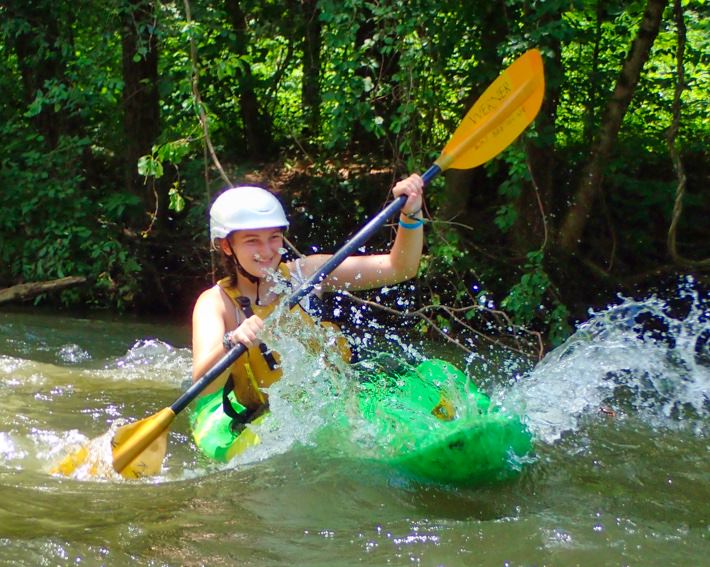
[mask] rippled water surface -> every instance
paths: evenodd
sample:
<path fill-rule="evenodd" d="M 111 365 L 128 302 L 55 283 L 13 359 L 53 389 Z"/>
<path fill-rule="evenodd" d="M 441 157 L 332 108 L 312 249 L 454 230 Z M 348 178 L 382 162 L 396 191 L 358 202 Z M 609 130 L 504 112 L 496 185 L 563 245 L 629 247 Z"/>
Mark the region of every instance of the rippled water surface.
<path fill-rule="evenodd" d="M 570 340 L 533 367 L 517 360 L 493 362 L 480 354 L 460 361 L 499 405 L 524 413 L 536 440 L 536 456 L 515 481 L 487 487 L 455 487 L 420 483 L 320 435 L 352 375 L 346 370 L 326 370 L 321 357 L 305 357 L 290 337 L 271 337 L 279 351 L 292 354 L 291 378 L 271 394 L 274 418 L 260 448 L 228 466 L 211 464 L 198 455 L 188 434 L 187 415 L 179 414 L 171 429 L 168 454 L 161 476 L 138 482 L 113 478 L 67 478 L 49 474 L 49 468 L 73 446 L 105 434 L 116 420 L 136 421 L 170 405 L 182 392 L 190 374 L 189 329 L 124 320 L 83 319 L 26 312 L 0 312 L 0 565 L 235 565 L 275 566 L 402 565 L 704 565 L 710 553 L 708 435 L 710 376 L 710 319 L 707 296 L 681 289 L 672 302 L 651 298 L 644 301 L 619 300 L 619 305 L 591 315 Z M 419 355 L 436 356 L 436 349 Z"/>

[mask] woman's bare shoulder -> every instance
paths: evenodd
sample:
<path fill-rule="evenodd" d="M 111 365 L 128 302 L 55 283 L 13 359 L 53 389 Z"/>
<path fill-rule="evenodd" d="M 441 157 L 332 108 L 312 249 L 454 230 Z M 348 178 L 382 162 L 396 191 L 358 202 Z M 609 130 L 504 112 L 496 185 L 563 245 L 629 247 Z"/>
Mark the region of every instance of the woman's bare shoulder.
<path fill-rule="evenodd" d="M 217 284 L 203 291 L 198 297 L 194 307 L 193 313 L 203 312 L 207 310 L 212 311 L 222 311 L 224 308 L 226 300 L 226 295 Z"/>

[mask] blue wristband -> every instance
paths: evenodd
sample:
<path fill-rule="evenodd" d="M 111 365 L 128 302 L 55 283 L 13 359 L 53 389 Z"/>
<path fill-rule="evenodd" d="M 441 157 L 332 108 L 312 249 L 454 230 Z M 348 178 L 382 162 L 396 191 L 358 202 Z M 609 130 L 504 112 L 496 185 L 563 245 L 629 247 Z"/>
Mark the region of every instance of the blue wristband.
<path fill-rule="evenodd" d="M 399 220 L 399 226 L 405 229 L 416 229 L 420 227 L 424 224 L 424 219 L 420 218 L 421 219 L 416 219 L 416 222 L 410 223 L 406 223 L 401 220 Z"/>

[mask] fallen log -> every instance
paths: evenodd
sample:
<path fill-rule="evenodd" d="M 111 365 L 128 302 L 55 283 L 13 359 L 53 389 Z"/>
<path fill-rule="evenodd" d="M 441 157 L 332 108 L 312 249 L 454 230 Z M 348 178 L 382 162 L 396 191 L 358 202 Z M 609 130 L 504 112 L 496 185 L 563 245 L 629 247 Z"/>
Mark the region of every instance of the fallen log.
<path fill-rule="evenodd" d="M 6 288 L 0 290 L 0 303 L 18 300 L 25 300 L 47 292 L 57 291 L 86 282 L 88 278 L 81 276 L 70 276 L 53 280 L 40 282 L 32 282 L 19 284 Z"/>

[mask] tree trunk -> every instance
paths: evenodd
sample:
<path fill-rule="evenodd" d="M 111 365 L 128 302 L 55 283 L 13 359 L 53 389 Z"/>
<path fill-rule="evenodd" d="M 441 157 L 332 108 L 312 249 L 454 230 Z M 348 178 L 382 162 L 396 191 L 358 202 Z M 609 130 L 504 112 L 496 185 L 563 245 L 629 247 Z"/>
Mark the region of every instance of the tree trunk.
<path fill-rule="evenodd" d="M 24 22 L 13 42 L 8 43 L 14 47 L 22 80 L 22 84 L 25 103 L 29 106 L 37 96 L 47 89 L 50 82 L 72 88 L 67 82 L 66 73 L 68 54 L 73 53 L 73 38 L 71 34 L 73 15 L 62 11 L 64 6 L 55 2 L 18 2 L 7 3 L 4 7 L 7 11 L 6 16 Z M 43 136 L 48 149 L 55 149 L 62 135 L 75 133 L 81 131 L 81 121 L 77 115 L 69 112 L 65 108 L 55 109 L 54 104 L 43 104 L 39 112 L 30 118 L 36 130 Z"/>
<path fill-rule="evenodd" d="M 245 60 L 244 66 L 239 77 L 240 109 L 249 155 L 253 158 L 263 158 L 267 156 L 273 145 L 272 130 L 272 122 L 270 116 L 260 105 L 254 89 L 254 81 L 250 65 L 246 62 L 248 53 L 248 39 L 246 29 L 246 18 L 238 0 L 225 0 L 225 9 L 230 19 L 235 33 L 234 52 Z"/>
<path fill-rule="evenodd" d="M 318 0 L 302 0 L 303 15 L 305 20 L 304 27 L 303 62 L 302 103 L 305 119 L 306 134 L 312 136 L 319 135 L 321 98 L 320 81 L 320 66 L 321 32 L 320 11 L 318 7 Z"/>
<path fill-rule="evenodd" d="M 462 118 L 476 101 L 501 72 L 501 59 L 498 49 L 501 43 L 505 40 L 508 29 L 507 19 L 502 15 L 506 12 L 504 2 L 498 0 L 478 6 L 470 3 L 465 9 L 469 10 L 461 16 L 473 27 L 480 29 L 480 56 L 472 75 L 477 80 L 463 102 Z M 444 219 L 476 219 L 480 210 L 492 196 L 481 193 L 480 189 L 476 190 L 476 186 L 485 185 L 485 180 L 476 168 L 466 170 L 451 170 L 446 172 L 445 195 L 439 212 Z"/>
<path fill-rule="evenodd" d="M 594 134 L 597 118 L 597 108 L 599 104 L 600 85 L 599 84 L 599 62 L 600 58 L 601 44 L 603 37 L 603 27 L 606 17 L 606 4 L 607 0 L 597 0 L 596 11 L 596 19 L 594 31 L 594 42 L 593 46 L 591 67 L 587 86 L 586 109 L 584 120 L 582 138 L 585 144 L 591 146 L 593 142 Z"/>
<path fill-rule="evenodd" d="M 32 282 L 14 285 L 8 288 L 0 289 L 0 303 L 8 302 L 18 300 L 27 300 L 41 294 L 49 292 L 57 291 L 86 282 L 86 278 L 82 276 L 71 276 L 58 279 L 41 282 Z"/>
<path fill-rule="evenodd" d="M 378 20 L 375 16 L 370 5 L 364 3 L 360 8 L 359 25 L 355 35 L 355 48 L 357 53 L 369 42 L 369 46 L 365 50 L 360 59 L 356 74 L 372 86 L 371 90 L 362 92 L 359 100 L 372 107 L 372 113 L 376 116 L 381 117 L 385 124 L 389 124 L 397 104 L 393 92 L 383 93 L 387 86 L 393 84 L 392 78 L 399 68 L 400 56 L 396 49 L 388 53 L 385 49 L 384 36 L 391 32 L 385 28 L 378 27 Z M 358 120 L 353 125 L 353 140 L 364 153 L 373 152 L 377 153 L 383 150 L 383 141 L 369 128 L 365 127 L 362 121 Z M 378 62 L 374 65 L 367 64 L 369 61 Z"/>
<path fill-rule="evenodd" d="M 355 34 L 355 53 L 359 52 L 365 41 L 372 38 L 375 33 L 375 24 L 370 7 L 365 3 L 358 9 L 364 13 L 359 16 L 359 24 Z M 378 146 L 378 142 L 374 134 L 366 129 L 361 120 L 356 120 L 352 127 L 352 141 L 360 146 L 365 152 L 370 151 Z M 373 45 L 368 49 L 368 53 L 360 58 L 355 74 L 365 80 L 369 78 L 373 86 L 376 79 L 373 75 L 373 72 L 362 64 L 371 57 L 376 57 L 373 41 Z M 370 92 L 363 92 L 360 96 L 360 101 L 369 99 Z"/>
<path fill-rule="evenodd" d="M 157 40 L 152 30 L 156 16 L 153 10 L 153 4 L 148 0 L 128 0 L 127 9 L 123 25 L 122 48 L 122 61 L 124 85 L 123 94 L 123 130 L 125 138 L 124 169 L 124 183 L 127 191 L 140 197 L 152 223 L 157 220 L 160 224 L 167 216 L 167 187 L 163 188 L 160 182 L 156 180 L 157 186 L 146 187 L 143 178 L 138 174 L 137 165 L 140 157 L 150 153 L 160 131 L 159 116 L 158 72 L 158 57 Z M 135 228 L 140 230 L 145 228 L 145 218 L 135 219 Z"/>
<path fill-rule="evenodd" d="M 559 250 L 564 254 L 573 254 L 577 252 L 584 230 L 595 200 L 600 191 L 606 165 L 617 139 L 621 124 L 638 83 L 643 66 L 648 58 L 652 46 L 657 35 L 664 10 L 668 0 L 648 0 L 646 8 L 636 37 L 616 83 L 613 95 L 607 105 L 606 111 L 600 127 L 598 138 L 591 151 L 590 159 L 583 171 L 582 176 L 572 203 L 565 216 L 558 235 Z"/>

